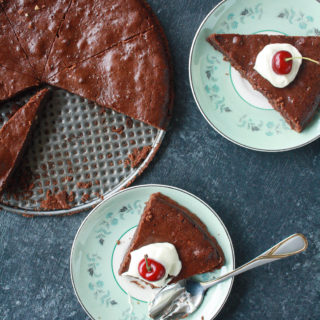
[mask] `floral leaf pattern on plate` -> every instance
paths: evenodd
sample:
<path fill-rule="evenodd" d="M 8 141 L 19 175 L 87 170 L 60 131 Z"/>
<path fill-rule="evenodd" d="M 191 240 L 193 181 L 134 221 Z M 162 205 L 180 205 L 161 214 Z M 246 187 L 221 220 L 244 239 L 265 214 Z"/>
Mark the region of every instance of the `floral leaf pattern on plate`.
<path fill-rule="evenodd" d="M 240 14 L 230 13 L 228 14 L 226 20 L 222 21 L 220 26 L 219 27 L 220 29 L 216 32 L 219 33 L 233 33 L 238 27 L 240 23 L 245 24 L 248 20 L 252 20 L 256 19 L 260 20 L 263 13 L 263 7 L 262 3 L 259 3 L 252 7 L 245 7 L 241 10 Z"/>
<path fill-rule="evenodd" d="M 104 245 L 105 239 L 106 237 L 112 233 L 111 228 L 112 230 L 112 226 L 116 226 L 119 222 L 119 220 L 124 220 L 126 215 L 128 214 L 132 215 L 133 214 L 140 214 L 142 209 L 142 205 L 141 201 L 137 200 L 131 204 L 130 203 L 122 206 L 116 213 L 112 212 L 110 212 L 106 213 L 105 217 L 106 218 L 101 221 L 99 225 L 95 230 L 96 235 L 96 239 L 99 241 L 100 245 Z"/>
<path fill-rule="evenodd" d="M 301 30 L 306 30 L 306 35 L 315 35 L 319 36 L 320 35 L 320 31 L 318 27 L 314 26 L 313 24 L 315 20 L 313 16 L 309 15 L 307 15 L 301 11 L 296 11 L 291 7 L 290 9 L 288 8 L 283 9 L 277 16 L 277 17 L 287 21 L 291 24 L 297 24 Z"/>
<path fill-rule="evenodd" d="M 230 107 L 225 104 L 225 99 L 224 97 L 219 95 L 219 90 L 220 90 L 218 82 L 219 78 L 215 76 L 215 72 L 220 64 L 220 59 L 214 56 L 209 55 L 208 54 L 207 59 L 208 64 L 206 65 L 206 69 L 205 73 L 208 80 L 207 84 L 205 86 L 205 90 L 207 93 L 210 99 L 213 103 L 215 107 L 215 109 L 220 111 L 221 113 L 224 112 L 230 112 L 232 111 Z"/>

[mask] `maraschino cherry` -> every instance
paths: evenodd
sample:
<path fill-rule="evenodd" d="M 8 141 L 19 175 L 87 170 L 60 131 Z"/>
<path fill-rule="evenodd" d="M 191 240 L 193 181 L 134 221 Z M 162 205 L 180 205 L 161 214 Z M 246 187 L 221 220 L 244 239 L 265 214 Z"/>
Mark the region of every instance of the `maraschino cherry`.
<path fill-rule="evenodd" d="M 274 72 L 280 75 L 284 75 L 290 73 L 290 72 L 292 68 L 292 60 L 295 59 L 301 59 L 310 61 L 319 65 L 320 63 L 320 62 L 310 58 L 306 57 L 292 57 L 291 53 L 287 51 L 283 50 L 275 53 L 272 59 L 272 68 Z"/>
<path fill-rule="evenodd" d="M 152 259 L 148 259 L 148 255 L 145 255 L 143 260 L 141 260 L 138 266 L 138 271 L 142 278 L 152 282 L 153 281 L 157 281 L 163 278 L 165 274 L 165 267 L 160 263 Z"/>
<path fill-rule="evenodd" d="M 290 73 L 290 72 L 292 68 L 292 60 L 286 60 L 293 57 L 292 56 L 290 52 L 282 50 L 275 53 L 272 59 L 272 67 L 274 72 L 280 75 L 284 75 Z"/>

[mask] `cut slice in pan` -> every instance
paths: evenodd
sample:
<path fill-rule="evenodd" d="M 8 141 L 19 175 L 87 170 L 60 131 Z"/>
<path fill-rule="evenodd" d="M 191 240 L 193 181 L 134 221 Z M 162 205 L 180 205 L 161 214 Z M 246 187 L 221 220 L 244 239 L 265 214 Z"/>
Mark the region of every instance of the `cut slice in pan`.
<path fill-rule="evenodd" d="M 48 89 L 43 89 L 36 94 L 6 122 L 0 131 L 0 193 L 4 190 L 14 170 L 18 165 L 23 155 L 24 150 L 26 147 L 33 127 L 36 121 L 38 113 L 40 109 L 41 103 L 48 91 Z"/>

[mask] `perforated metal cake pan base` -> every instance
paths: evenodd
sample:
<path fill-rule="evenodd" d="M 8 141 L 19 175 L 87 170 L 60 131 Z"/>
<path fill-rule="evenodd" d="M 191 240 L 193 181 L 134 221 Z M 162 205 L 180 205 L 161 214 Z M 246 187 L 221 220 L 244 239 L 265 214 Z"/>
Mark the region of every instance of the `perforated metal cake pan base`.
<path fill-rule="evenodd" d="M 51 93 L 47 100 L 39 117 L 39 122 L 33 133 L 30 143 L 9 188 L 18 192 L 7 191 L 2 194 L 0 205 L 3 209 L 20 214 L 43 216 L 71 214 L 89 209 L 101 202 L 104 196 L 109 195 L 131 184 L 136 177 L 144 170 L 153 158 L 159 147 L 165 134 L 164 131 L 129 118 L 109 109 L 102 108 L 94 103 L 63 90 L 50 87 Z M 69 193 L 74 192 L 74 201 L 70 203 L 71 209 L 46 211 L 40 208 L 40 202 L 45 199 L 47 190 L 56 193 L 64 190 Z M 22 106 L 37 90 L 33 90 L 7 102 L 0 105 L 0 127 L 4 124 L 17 107 Z M 128 156 L 136 148 L 140 148 L 150 145 L 151 149 L 146 158 L 138 167 L 132 168 L 128 163 Z M 30 187 L 28 191 L 22 190 L 19 181 L 19 173 L 28 172 L 32 177 L 29 183 Z M 79 187 L 78 182 L 89 185 L 85 187 Z M 89 195 L 89 200 L 85 200 Z"/>

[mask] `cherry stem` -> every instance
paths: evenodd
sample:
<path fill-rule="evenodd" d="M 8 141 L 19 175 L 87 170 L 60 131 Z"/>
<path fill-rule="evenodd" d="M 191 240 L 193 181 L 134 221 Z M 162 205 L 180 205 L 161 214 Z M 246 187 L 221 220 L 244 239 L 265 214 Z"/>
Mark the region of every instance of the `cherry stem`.
<path fill-rule="evenodd" d="M 320 65 L 320 62 L 317 61 L 313 59 L 305 57 L 292 57 L 290 58 L 286 58 L 285 60 L 286 62 L 294 59 L 302 59 L 310 61 L 319 65 Z"/>
<path fill-rule="evenodd" d="M 144 257 L 145 259 L 147 271 L 150 272 L 152 271 L 152 269 L 149 265 L 148 262 L 147 258 L 148 260 L 148 256 L 147 253 Z"/>

